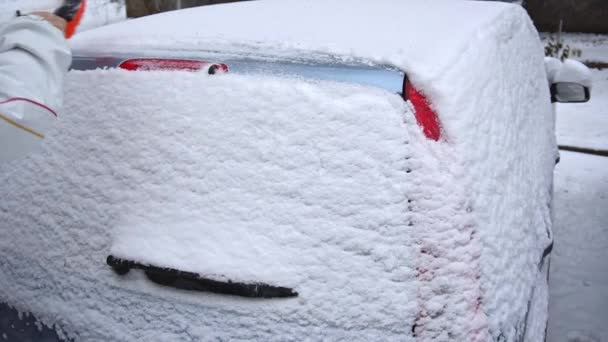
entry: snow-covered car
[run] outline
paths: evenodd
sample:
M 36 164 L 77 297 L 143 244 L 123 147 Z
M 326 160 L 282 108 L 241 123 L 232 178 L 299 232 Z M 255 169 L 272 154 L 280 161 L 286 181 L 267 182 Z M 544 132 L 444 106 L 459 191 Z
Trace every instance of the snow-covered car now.
M 546 328 L 548 256 L 552 244 L 551 219 L 552 179 L 556 153 L 552 100 L 580 101 L 581 88 L 548 85 L 542 46 L 528 15 L 518 6 L 495 2 L 420 1 L 268 0 L 188 9 L 132 20 L 82 33 L 73 39 L 74 65 L 66 83 L 65 108 L 57 126 L 39 154 L 0 167 L 0 300 L 79 341 L 275 340 L 448 341 L 542 341 Z

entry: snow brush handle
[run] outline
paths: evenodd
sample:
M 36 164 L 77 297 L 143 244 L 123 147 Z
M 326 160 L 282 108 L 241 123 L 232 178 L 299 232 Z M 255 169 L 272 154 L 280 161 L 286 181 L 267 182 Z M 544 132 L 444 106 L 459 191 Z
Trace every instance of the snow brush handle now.
M 79 25 L 85 10 L 86 0 L 64 0 L 63 5 L 56 10 L 54 14 L 66 20 L 67 24 L 65 32 L 65 37 L 68 38 L 72 37 L 75 32 L 78 25 Z

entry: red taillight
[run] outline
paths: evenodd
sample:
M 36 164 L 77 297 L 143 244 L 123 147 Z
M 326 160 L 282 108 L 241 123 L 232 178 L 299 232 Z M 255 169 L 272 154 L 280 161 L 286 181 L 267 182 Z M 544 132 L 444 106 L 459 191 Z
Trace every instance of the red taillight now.
M 404 81 L 403 90 L 403 96 L 405 100 L 409 100 L 413 105 L 417 122 L 421 126 L 426 137 L 433 140 L 438 141 L 441 136 L 441 130 L 438 118 L 436 114 L 432 109 L 428 101 L 424 95 L 412 86 L 412 85 L 407 77 Z
M 141 58 L 139 59 L 132 59 L 126 60 L 119 64 L 119 68 L 132 71 L 139 70 L 145 71 L 156 70 L 177 70 L 196 71 L 207 70 L 209 74 L 214 74 L 218 72 L 228 72 L 228 65 L 221 63 L 214 63 L 196 60 L 174 59 L 150 58 Z

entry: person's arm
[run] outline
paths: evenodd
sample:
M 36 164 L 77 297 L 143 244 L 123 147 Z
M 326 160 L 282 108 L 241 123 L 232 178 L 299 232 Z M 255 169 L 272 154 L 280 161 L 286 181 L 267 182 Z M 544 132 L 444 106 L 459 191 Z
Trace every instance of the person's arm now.
M 41 16 L 29 15 L 15 18 L 8 23 L 0 24 L 0 162 L 16 158 L 26 154 L 38 146 L 55 119 L 57 109 L 61 106 L 63 99 L 63 80 L 71 62 L 71 53 L 62 31 Z

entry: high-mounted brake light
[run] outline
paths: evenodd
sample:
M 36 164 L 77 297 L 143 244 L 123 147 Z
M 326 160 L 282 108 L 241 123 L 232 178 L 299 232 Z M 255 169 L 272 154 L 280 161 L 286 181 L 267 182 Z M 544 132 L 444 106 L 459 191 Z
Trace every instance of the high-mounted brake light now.
M 403 97 L 405 101 L 409 100 L 413 105 L 417 122 L 422 127 L 424 135 L 428 138 L 437 141 L 441 138 L 441 130 L 437 114 L 432 109 L 429 102 L 421 92 L 414 88 L 408 78 L 405 77 L 403 87 Z
M 134 71 L 138 70 L 142 71 L 161 70 L 174 70 L 197 71 L 207 70 L 209 74 L 223 73 L 228 71 L 228 65 L 221 63 L 214 63 L 197 60 L 175 59 L 151 58 L 140 58 L 138 59 L 131 59 L 121 62 L 118 67 L 127 70 Z

